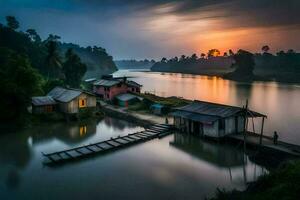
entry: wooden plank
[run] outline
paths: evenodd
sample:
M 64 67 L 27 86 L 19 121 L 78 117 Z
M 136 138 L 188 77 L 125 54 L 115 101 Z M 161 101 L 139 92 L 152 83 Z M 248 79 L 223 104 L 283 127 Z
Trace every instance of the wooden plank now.
M 126 137 L 122 137 L 123 140 L 128 140 L 126 141 L 133 142 L 137 140 L 135 139 L 129 138 L 127 135 Z
M 131 143 L 130 142 L 121 138 L 115 139 L 116 142 L 126 145 L 125 144 Z
M 66 160 L 71 158 L 69 155 L 64 152 L 60 153 L 59 152 L 59 156 L 63 159 Z
M 151 132 L 159 134 L 161 132 L 156 130 L 150 129 L 146 129 L 147 132 Z
M 151 138 L 149 137 L 151 136 L 147 136 L 139 133 L 138 134 L 134 134 L 134 136 L 139 137 L 143 139 Z
M 55 154 L 53 154 L 47 157 L 51 158 L 50 159 L 56 162 L 60 161 L 62 159 L 59 155 Z
M 156 133 L 150 132 L 145 131 L 145 132 L 142 133 L 152 136 L 158 135 Z
M 142 139 L 133 135 L 129 135 L 128 137 L 135 139 L 137 141 L 142 140 Z
M 72 150 L 68 150 L 70 151 L 66 151 L 65 153 L 74 158 L 76 158 L 82 155 L 83 154 L 76 152 L 78 151 Z
M 85 155 L 93 153 L 92 152 L 92 151 L 84 147 L 76 149 L 77 152 L 81 152 L 80 153 Z
M 114 147 L 104 142 L 97 144 L 97 146 L 105 150 L 113 148 Z
M 102 149 L 95 145 L 90 145 L 92 146 L 88 146 L 88 149 L 94 151 L 94 152 L 98 152 L 102 151 Z
M 153 137 L 153 135 L 152 134 L 148 134 L 143 132 L 142 133 L 138 133 L 138 135 L 142 135 L 147 137 L 150 138 L 148 137 Z
M 121 145 L 121 144 L 118 143 L 112 140 L 107 141 L 105 142 L 115 147 L 117 147 Z

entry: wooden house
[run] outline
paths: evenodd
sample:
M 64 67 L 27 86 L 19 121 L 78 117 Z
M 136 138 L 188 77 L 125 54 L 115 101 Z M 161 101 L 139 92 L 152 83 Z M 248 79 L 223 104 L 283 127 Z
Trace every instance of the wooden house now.
M 118 95 L 123 94 L 129 92 L 140 93 L 140 88 L 143 87 L 139 84 L 133 81 L 129 81 L 128 82 L 126 78 L 115 78 L 108 77 L 101 79 L 93 83 L 93 91 L 96 95 L 105 100 L 112 100 Z
M 183 107 L 177 108 L 171 114 L 174 118 L 174 126 L 184 132 L 190 133 L 202 136 L 206 136 L 214 138 L 220 138 L 229 134 L 244 132 L 245 128 L 245 109 L 238 107 L 207 102 L 201 101 L 195 101 L 190 104 Z M 260 117 L 263 119 L 267 116 L 250 110 L 248 110 L 247 118 L 253 118 Z
M 55 111 L 56 109 L 56 102 L 52 97 L 48 96 L 40 96 L 36 97 L 32 97 L 32 113 L 35 114 L 50 113 Z
M 93 94 L 82 90 L 59 87 L 56 87 L 50 91 L 47 95 L 54 99 L 57 103 L 57 107 L 58 111 L 68 114 L 75 114 L 79 112 L 81 110 L 88 108 L 96 108 L 96 96 Z

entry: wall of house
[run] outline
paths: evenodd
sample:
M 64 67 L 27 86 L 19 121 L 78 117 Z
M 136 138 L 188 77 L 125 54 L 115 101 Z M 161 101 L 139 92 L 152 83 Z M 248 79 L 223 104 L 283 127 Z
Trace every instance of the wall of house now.
M 218 125 L 218 121 L 216 121 L 211 124 L 203 124 L 203 135 L 206 136 L 211 137 L 215 137 L 215 138 L 219 137 Z
M 238 122 L 237 129 L 238 127 L 238 132 L 243 132 L 244 130 L 244 121 L 245 121 L 243 116 L 239 116 L 238 118 Z
M 128 92 L 127 91 L 127 85 L 126 85 L 123 83 L 120 84 L 122 85 L 115 85 L 110 87 L 98 86 L 94 86 L 93 88 L 93 92 L 98 95 L 102 97 L 103 97 L 104 100 L 111 100 L 116 96 L 120 94 Z M 105 90 L 105 88 L 108 88 L 108 90 Z
M 32 105 L 32 113 L 35 114 L 50 113 L 55 111 L 55 105 L 51 105 L 37 106 Z M 51 108 L 47 108 L 50 107 L 52 107 L 52 110 L 51 112 Z
M 83 93 L 81 95 L 69 102 L 65 103 L 59 103 L 59 110 L 62 112 L 72 114 L 78 113 L 79 109 L 79 100 L 82 99 L 86 99 L 87 101 L 87 106 L 85 107 L 96 107 L 96 97 L 94 96 Z
M 140 88 L 138 87 L 128 86 L 127 91 L 129 92 L 133 92 L 140 93 Z

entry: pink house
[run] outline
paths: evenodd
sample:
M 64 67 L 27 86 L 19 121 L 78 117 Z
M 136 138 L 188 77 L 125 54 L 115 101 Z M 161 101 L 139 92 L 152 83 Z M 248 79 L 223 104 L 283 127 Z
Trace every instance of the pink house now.
M 127 81 L 126 78 L 119 79 L 117 78 L 111 78 L 109 79 L 102 79 L 98 81 L 94 82 L 93 87 L 93 92 L 98 96 L 104 99 L 105 100 L 111 100 L 115 98 L 115 96 L 129 92 L 140 93 L 140 91 L 141 85 L 133 81 Z

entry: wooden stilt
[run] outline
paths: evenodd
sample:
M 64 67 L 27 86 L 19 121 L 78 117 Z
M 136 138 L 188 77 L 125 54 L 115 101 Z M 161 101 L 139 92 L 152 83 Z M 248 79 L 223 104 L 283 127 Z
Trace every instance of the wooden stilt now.
M 261 130 L 260 137 L 260 147 L 262 144 L 263 133 L 264 127 L 264 121 L 265 117 L 263 117 L 262 120 Z

